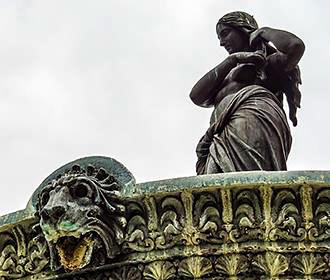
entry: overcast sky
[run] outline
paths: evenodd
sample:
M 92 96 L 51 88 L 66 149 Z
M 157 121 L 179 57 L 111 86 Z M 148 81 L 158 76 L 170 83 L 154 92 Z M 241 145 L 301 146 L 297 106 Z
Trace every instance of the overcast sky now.
M 230 11 L 243 10 L 254 15 L 260 26 L 269 26 L 290 31 L 302 38 L 306 46 L 305 54 L 300 63 L 302 74 L 302 108 L 298 114 L 298 127 L 292 128 L 293 144 L 288 163 L 288 170 L 329 170 L 330 155 L 329 140 L 330 102 L 329 75 L 330 55 L 329 48 L 330 5 L 328 0 L 229 1 L 225 0 L 141 0 L 137 1 L 115 0 L 94 1 L 46 0 L 0 0 L 0 121 L 1 137 L 0 154 L 1 182 L 0 215 L 24 208 L 33 192 L 45 177 L 62 165 L 83 156 L 96 155 L 110 156 L 123 163 L 133 174 L 138 182 L 195 175 L 195 148 L 199 139 L 207 129 L 211 110 L 197 107 L 189 100 L 189 92 L 196 81 L 228 55 L 219 45 L 215 31 L 215 24 L 221 16 Z

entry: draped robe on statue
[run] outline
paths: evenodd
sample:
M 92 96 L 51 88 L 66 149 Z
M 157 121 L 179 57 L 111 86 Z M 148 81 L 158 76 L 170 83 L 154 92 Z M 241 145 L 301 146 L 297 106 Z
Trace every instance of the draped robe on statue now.
M 279 101 L 273 93 L 258 85 L 251 85 L 243 88 L 236 93 L 226 96 L 214 109 L 211 119 L 210 127 L 200 141 L 196 150 L 198 158 L 196 166 L 197 174 L 208 174 L 224 172 L 259 170 L 286 170 L 286 162 L 291 146 L 291 136 L 285 113 Z

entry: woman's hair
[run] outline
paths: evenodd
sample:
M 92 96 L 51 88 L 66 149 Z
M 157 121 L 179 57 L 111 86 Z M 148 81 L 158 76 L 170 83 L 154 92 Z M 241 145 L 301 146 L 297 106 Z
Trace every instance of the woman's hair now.
M 295 127 L 297 124 L 296 111 L 300 106 L 301 94 L 298 87 L 301 83 L 301 79 L 300 72 L 298 64 L 294 69 L 287 73 L 287 82 L 285 87 L 281 90 L 286 96 L 289 108 L 289 117 Z M 258 25 L 256 21 L 253 16 L 245 12 L 239 11 L 238 11 L 228 13 L 220 18 L 216 26 L 218 28 L 219 25 L 222 24 L 228 25 L 242 32 L 248 36 L 254 31 L 258 29 Z M 263 41 L 262 44 L 264 50 L 265 48 L 265 55 L 269 55 L 278 51 L 271 46 L 267 42 Z
M 248 35 L 257 29 L 258 29 L 258 25 L 253 16 L 252 16 L 247 13 L 239 11 L 234 11 L 236 12 L 232 12 L 225 15 L 218 21 L 217 26 L 221 24 L 224 24 L 229 25 L 247 34 Z

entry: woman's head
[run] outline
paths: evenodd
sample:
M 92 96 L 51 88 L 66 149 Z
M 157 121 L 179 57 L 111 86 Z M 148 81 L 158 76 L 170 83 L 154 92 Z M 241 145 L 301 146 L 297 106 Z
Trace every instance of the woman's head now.
M 252 16 L 244 12 L 232 12 L 225 15 L 219 20 L 216 26 L 217 35 L 220 41 L 220 45 L 225 47 L 228 52 L 232 53 L 240 51 L 249 51 L 249 37 L 250 33 L 258 29 L 258 25 Z
M 225 24 L 235 28 L 247 34 L 247 35 L 259 28 L 258 27 L 258 25 L 253 16 L 245 12 L 237 11 L 226 14 L 221 18 L 220 18 L 217 24 L 217 25 L 221 24 Z

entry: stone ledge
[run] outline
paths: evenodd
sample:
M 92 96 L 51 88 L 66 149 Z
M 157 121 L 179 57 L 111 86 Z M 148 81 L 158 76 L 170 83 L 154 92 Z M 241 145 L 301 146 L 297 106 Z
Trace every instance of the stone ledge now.
M 33 279 L 52 279 L 56 278 L 73 279 L 156 279 L 297 279 L 307 277 L 311 279 L 327 279 L 330 269 L 330 171 L 247 172 L 189 177 L 134 184 L 127 187 L 111 175 L 111 168 L 103 171 L 102 166 L 90 171 L 70 165 L 72 171 L 44 185 L 43 189 L 33 196 L 38 204 L 33 204 L 31 200 L 26 210 L 19 211 L 0 218 L 0 276 L 4 279 L 28 278 Z M 84 215 L 69 221 L 84 206 L 78 203 L 82 193 L 78 192 L 77 205 L 67 210 L 70 214 L 65 219 L 57 215 L 59 221 L 66 220 L 64 224 L 49 224 L 51 220 L 42 213 L 43 207 L 48 207 L 50 199 L 56 206 L 56 197 L 61 191 L 75 186 L 77 180 L 90 183 L 98 193 L 112 192 L 105 200 L 89 205 L 104 214 L 95 217 L 107 225 L 109 235 L 94 239 L 95 235 L 88 235 L 86 249 L 90 251 L 91 257 L 86 261 L 78 249 L 73 249 L 75 253 L 70 257 L 64 248 L 59 251 L 57 241 L 64 238 L 66 246 L 70 244 L 66 239 L 78 239 L 85 235 L 86 229 L 79 219 L 83 219 Z M 44 192 L 53 196 L 42 203 Z M 104 244 L 95 249 L 93 244 Z M 54 232 L 60 226 L 62 231 Z M 94 229 L 100 234 L 100 229 Z

